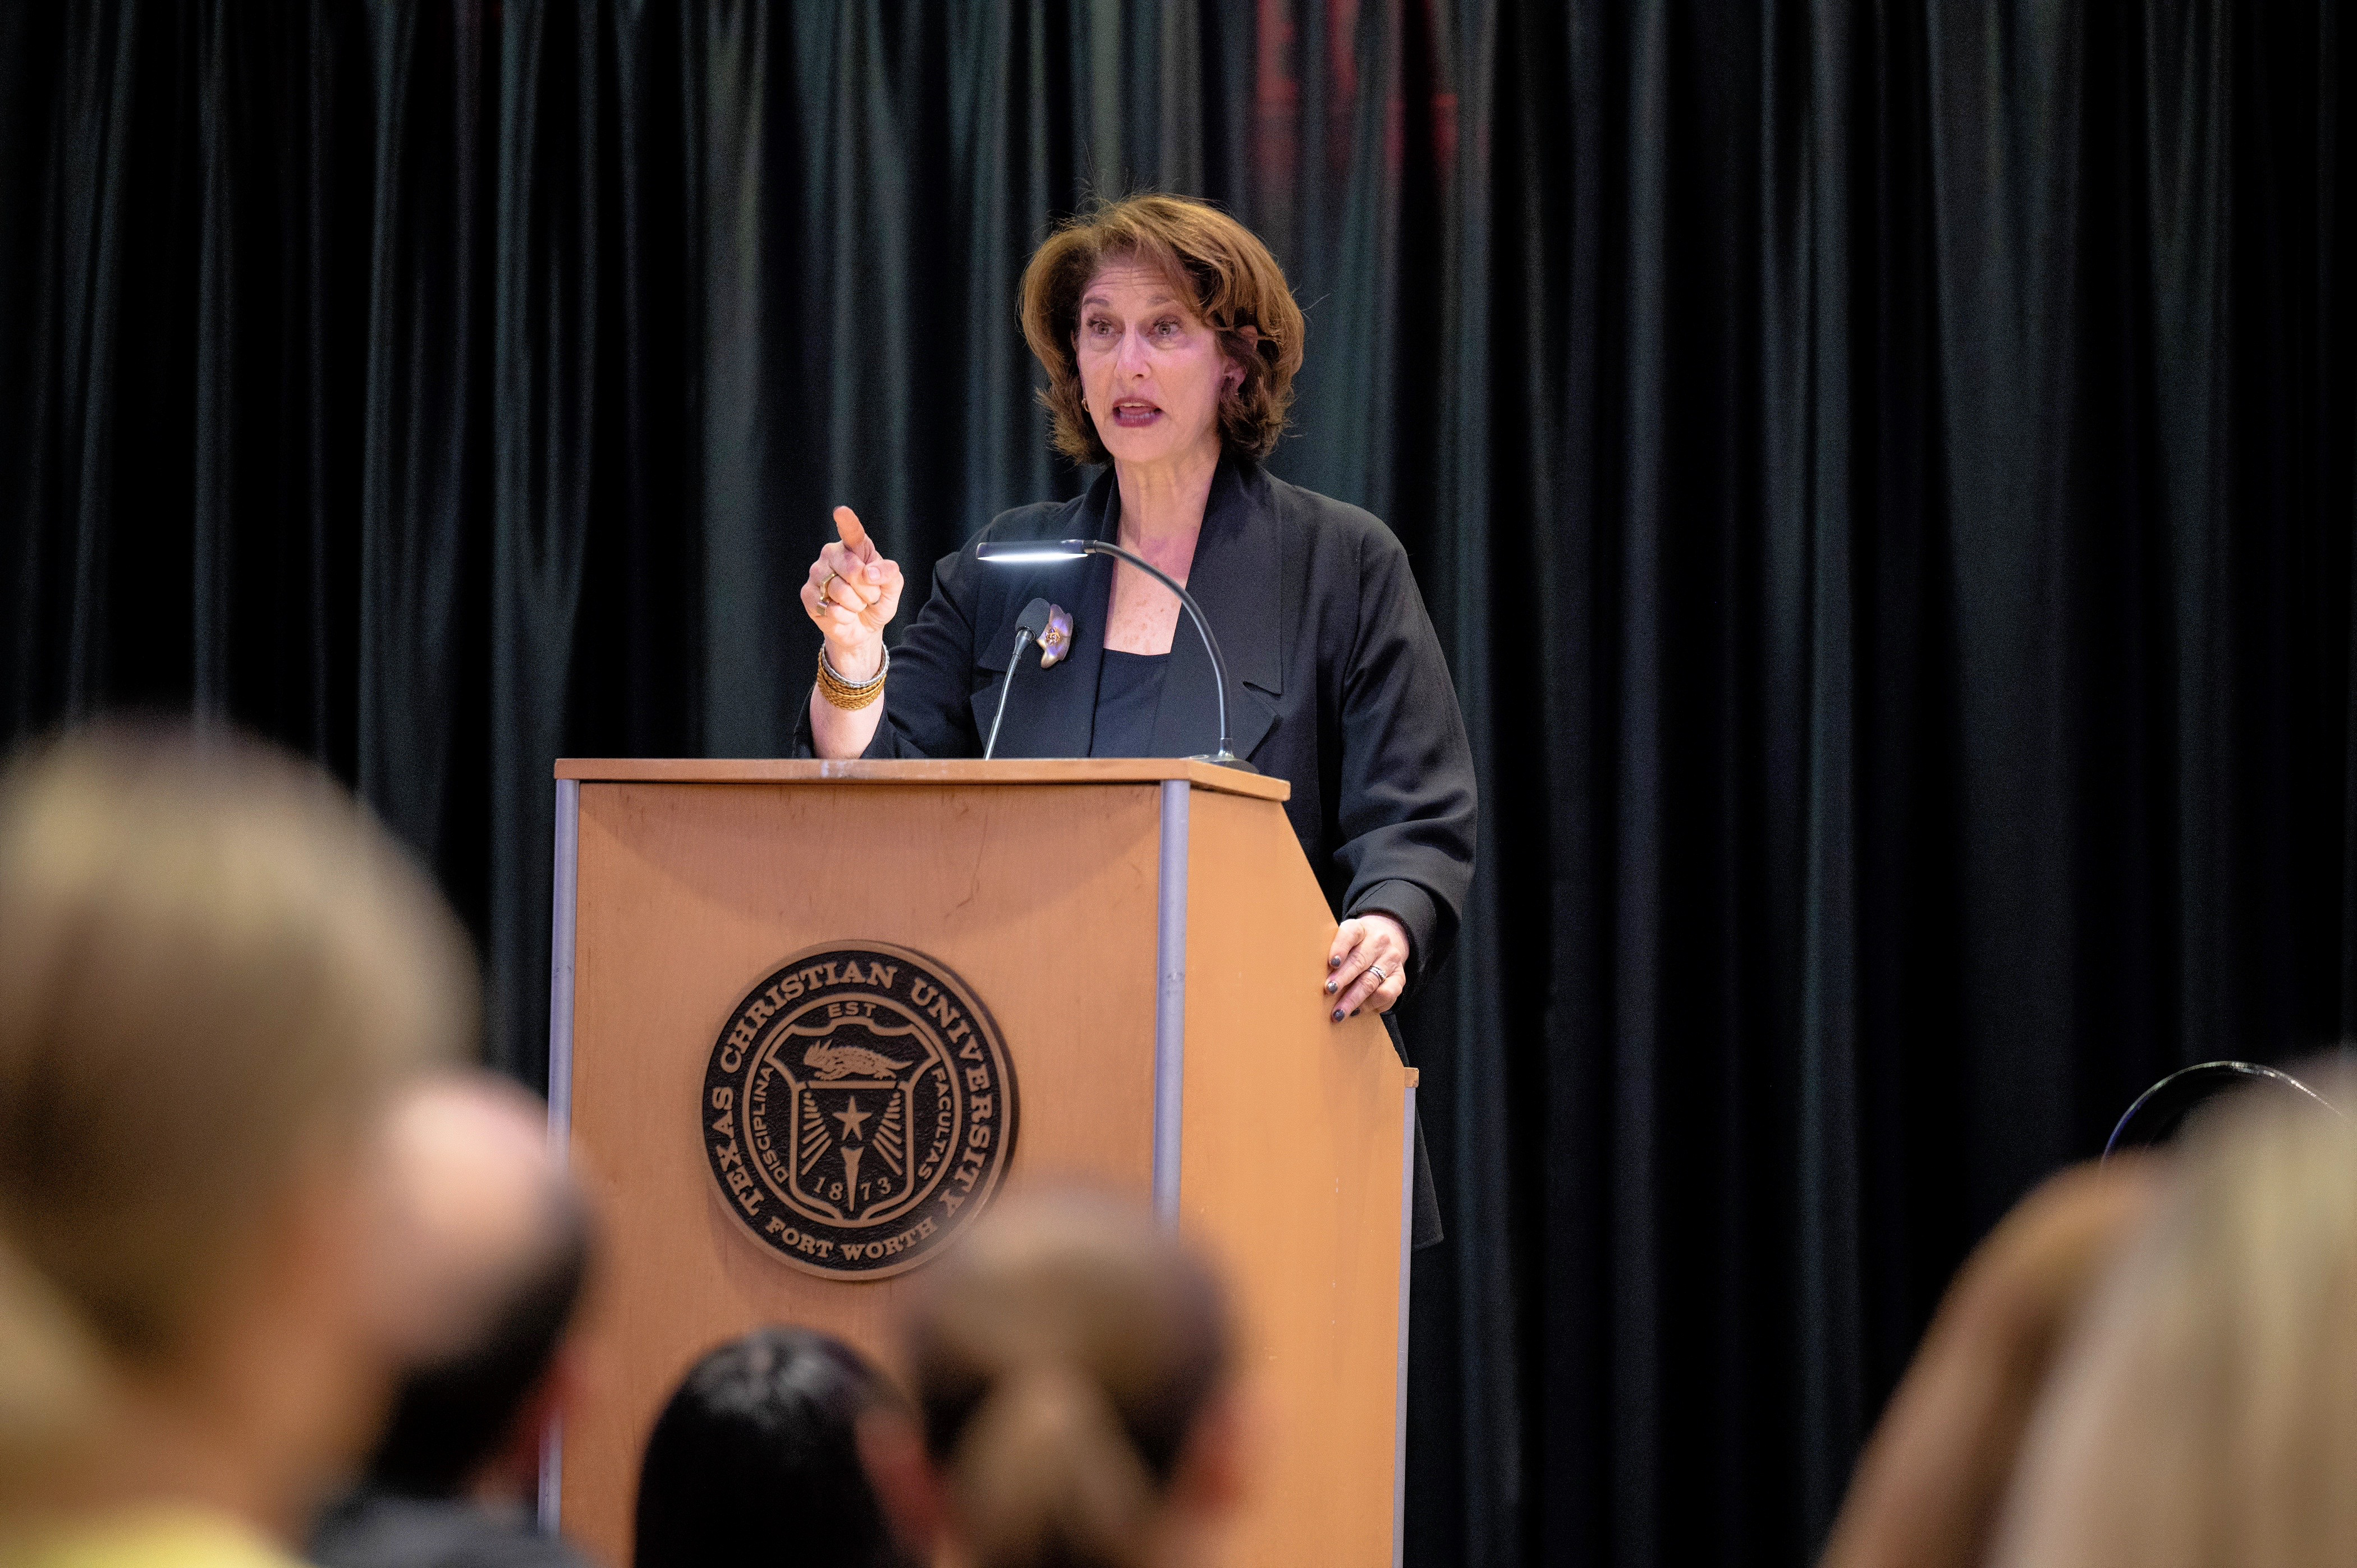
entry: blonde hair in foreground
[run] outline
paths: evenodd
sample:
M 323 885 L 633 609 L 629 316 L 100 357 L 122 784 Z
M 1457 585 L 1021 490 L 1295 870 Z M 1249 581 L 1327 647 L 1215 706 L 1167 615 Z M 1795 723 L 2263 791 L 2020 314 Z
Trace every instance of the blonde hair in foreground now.
M 944 1263 L 909 1320 L 909 1347 L 928 1452 L 947 1481 L 965 1561 L 980 1568 L 1130 1568 L 1156 1561 L 1168 1494 L 1209 1404 L 1227 1383 L 1231 1335 L 1221 1289 L 1202 1262 L 1147 1215 L 1092 1199 L 1069 1197 L 1014 1203 L 992 1217 Z
M 331 780 L 289 757 L 218 734 L 117 728 L 75 733 L 18 760 L 0 779 L 0 1480 L 69 1434 L 92 1405 L 106 1370 L 167 1364 L 198 1324 L 246 1244 L 300 1178 L 356 1155 L 382 1099 L 416 1068 L 456 1055 L 470 1037 L 475 1005 L 470 956 L 437 896 L 396 844 Z
M 2201 1122 L 2179 1152 L 2158 1214 L 2091 1305 L 2029 1432 L 1993 1562 L 2013 1568 L 2313 1568 L 2357 1562 L 2357 1129 L 2326 1111 L 2252 1094 Z M 2357 1105 L 2357 1086 L 2343 1069 L 2319 1080 L 2319 1092 L 2338 1106 Z

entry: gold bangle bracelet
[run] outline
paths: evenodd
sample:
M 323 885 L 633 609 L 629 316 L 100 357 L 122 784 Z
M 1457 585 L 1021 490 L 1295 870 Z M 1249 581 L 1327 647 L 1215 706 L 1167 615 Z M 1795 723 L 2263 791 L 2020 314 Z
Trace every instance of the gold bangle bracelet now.
M 889 666 L 889 650 L 885 650 L 883 660 L 876 674 L 866 682 L 848 682 L 834 670 L 823 645 L 818 659 L 818 688 L 822 697 L 831 705 L 843 711 L 857 711 L 870 705 L 881 696 Z

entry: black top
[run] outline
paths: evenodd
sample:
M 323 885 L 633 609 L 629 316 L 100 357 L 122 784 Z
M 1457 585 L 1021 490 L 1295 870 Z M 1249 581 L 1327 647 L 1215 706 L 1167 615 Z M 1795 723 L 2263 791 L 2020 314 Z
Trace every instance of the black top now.
M 591 1568 L 587 1560 L 561 1538 L 540 1533 L 531 1519 L 519 1512 L 505 1518 L 470 1502 L 405 1498 L 365 1487 L 343 1498 L 322 1517 L 307 1547 L 307 1558 L 324 1568 Z
M 1413 990 L 1452 946 L 1473 863 L 1477 793 L 1469 745 L 1446 663 L 1399 541 L 1371 513 L 1276 479 L 1250 460 L 1227 456 L 1214 479 L 1188 580 L 1227 658 L 1232 750 L 1292 785 L 1285 810 L 1336 915 L 1383 911 L 1400 920 L 1412 940 L 1407 984 Z M 1110 560 L 1020 565 L 981 563 L 974 552 L 978 542 L 1118 537 L 1118 489 L 1109 468 L 1078 499 L 1010 510 L 935 568 L 931 595 L 895 647 L 882 723 L 866 755 L 876 758 L 979 757 L 1021 609 L 1036 595 L 1072 610 L 1076 645 L 1067 660 L 1044 671 L 1029 657 L 1010 698 L 996 753 L 1003 757 L 1094 756 L 1113 573 Z M 1184 616 L 1168 656 L 1146 756 L 1182 757 L 1212 750 L 1218 734 L 1212 665 Z M 799 754 L 811 755 L 806 706 L 797 735 Z
M 1096 697 L 1090 756 L 1100 757 L 1140 757 L 1157 755 L 1152 748 L 1168 655 L 1145 655 L 1105 649 Z M 1192 636 L 1192 626 L 1183 628 Z

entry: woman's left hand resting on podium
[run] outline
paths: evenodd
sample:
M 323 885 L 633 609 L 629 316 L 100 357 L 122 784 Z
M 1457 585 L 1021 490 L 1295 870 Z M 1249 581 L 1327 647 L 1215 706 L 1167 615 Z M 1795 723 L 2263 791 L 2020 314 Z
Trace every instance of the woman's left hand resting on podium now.
M 1333 999 L 1331 1019 L 1338 1024 L 1365 1005 L 1377 1014 L 1388 1013 L 1403 994 L 1410 942 L 1405 928 L 1394 917 L 1372 911 L 1341 921 L 1329 948 L 1327 994 Z
M 901 569 L 877 551 L 853 509 L 838 505 L 833 514 L 840 540 L 827 543 L 813 563 L 800 597 L 824 636 L 824 656 L 835 675 L 848 685 L 860 686 L 875 682 L 882 673 L 885 658 L 884 629 L 897 613 L 903 586 Z M 814 685 L 809 703 L 814 752 L 821 757 L 847 758 L 861 757 L 874 737 L 885 710 L 880 701 L 849 708 L 828 702 Z

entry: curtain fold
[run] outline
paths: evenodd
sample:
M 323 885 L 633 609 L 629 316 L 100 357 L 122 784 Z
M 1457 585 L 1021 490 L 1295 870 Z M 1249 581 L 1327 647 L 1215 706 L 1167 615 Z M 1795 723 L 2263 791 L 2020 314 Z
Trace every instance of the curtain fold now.
M 1155 183 L 1218 199 L 1269 240 L 1308 311 L 1308 364 L 1277 473 L 1382 514 L 1405 542 L 1458 682 L 1480 768 L 1485 834 L 1458 951 L 1405 1020 L 1452 1240 L 1415 1262 L 1406 1555 L 1412 1563 L 1803 1563 L 1822 1538 L 1857 1450 L 1959 1258 L 2029 1183 L 2097 1147 L 2130 1097 L 2176 1064 L 2225 1055 L 2284 1061 L 2357 1027 L 2357 249 L 2352 42 L 2330 2 L 1690 0 L 1022 0 L 981 6 L 624 0 L 63 0 L 0 13 L 0 732 L 128 706 L 247 724 L 335 768 L 435 866 L 485 950 L 490 1058 L 530 1081 L 544 1073 L 552 758 L 559 755 L 764 755 L 786 743 L 818 646 L 795 594 L 836 501 L 853 503 L 923 594 L 932 562 L 1006 506 L 1075 492 L 1083 477 L 1049 454 L 1013 296 L 1031 248 L 1087 195 Z

